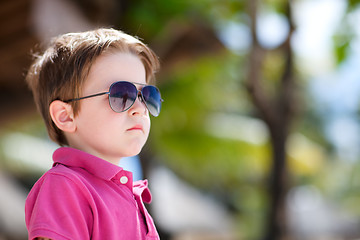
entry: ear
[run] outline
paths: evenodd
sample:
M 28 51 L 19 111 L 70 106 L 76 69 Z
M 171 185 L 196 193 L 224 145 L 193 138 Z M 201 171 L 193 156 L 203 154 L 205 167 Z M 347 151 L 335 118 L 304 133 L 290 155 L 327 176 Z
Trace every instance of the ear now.
M 61 130 L 65 132 L 74 132 L 76 129 L 76 125 L 74 119 L 73 110 L 70 104 L 63 102 L 59 100 L 55 100 L 50 104 L 49 109 L 50 115 L 53 121 L 57 127 Z

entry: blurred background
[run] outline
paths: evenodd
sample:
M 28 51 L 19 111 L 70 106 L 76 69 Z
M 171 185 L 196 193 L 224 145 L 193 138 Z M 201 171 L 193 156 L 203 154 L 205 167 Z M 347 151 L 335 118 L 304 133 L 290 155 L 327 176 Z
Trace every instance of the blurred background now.
M 65 32 L 80 31 L 101 27 L 113 27 L 139 37 L 159 55 L 163 68 L 157 76 L 157 83 L 165 100 L 161 115 L 152 119 L 152 128 L 149 140 L 140 156 L 122 161 L 123 167 L 135 171 L 135 178 L 149 178 L 154 203 L 149 206 L 162 240 L 220 240 L 225 239 L 266 240 L 331 240 L 360 239 L 360 123 L 359 119 L 360 101 L 360 0 L 350 0 L 167 0 L 1 0 L 0 6 L 0 240 L 27 239 L 24 217 L 24 204 L 26 196 L 34 182 L 52 165 L 51 154 L 58 147 L 50 141 L 24 80 L 27 69 L 31 62 L 31 53 L 40 50 L 51 37 Z

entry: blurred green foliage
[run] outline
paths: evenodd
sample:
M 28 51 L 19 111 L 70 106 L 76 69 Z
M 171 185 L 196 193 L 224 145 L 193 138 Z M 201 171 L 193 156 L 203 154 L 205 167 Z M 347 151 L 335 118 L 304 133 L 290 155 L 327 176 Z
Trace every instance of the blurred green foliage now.
M 255 239 L 261 236 L 267 205 L 266 185 L 270 161 L 270 151 L 269 142 L 257 144 L 241 139 L 225 138 L 214 135 L 210 128 L 217 128 L 216 124 L 209 124 L 213 116 L 220 113 L 226 116 L 248 116 L 256 119 L 256 115 L 242 84 L 247 68 L 246 53 L 236 54 L 225 51 L 179 64 L 171 70 L 171 74 L 166 74 L 165 79 L 160 79 L 162 95 L 165 100 L 162 113 L 158 118 L 152 120 L 152 132 L 149 144 L 161 160 L 181 177 L 199 188 L 212 193 L 237 214 L 240 228 L 245 239 Z M 326 138 L 323 127 L 323 119 L 313 106 L 313 100 L 306 91 L 307 77 L 304 73 L 297 71 L 298 102 L 300 112 L 292 127 L 292 131 L 304 137 L 289 141 L 289 155 L 292 186 L 304 184 L 315 185 L 335 201 L 343 202 L 347 206 L 358 208 L 354 205 L 358 197 L 353 191 L 345 198 L 342 191 L 354 185 L 354 179 L 360 168 L 351 169 L 352 177 L 346 178 L 353 183 L 340 185 L 332 176 L 342 171 L 348 172 L 350 167 L 339 163 L 333 154 L 333 148 Z M 219 1 L 204 0 L 195 2 L 185 1 L 178 3 L 155 4 L 148 8 L 144 5 L 149 3 L 142 2 L 144 10 L 139 10 L 139 23 L 152 21 L 149 29 L 139 32 L 153 31 L 153 35 L 157 35 L 165 23 L 174 19 L 188 24 L 197 19 L 201 19 L 215 29 L 220 22 L 233 21 L 237 23 L 248 24 L 246 14 L 246 1 Z M 274 50 L 266 56 L 262 71 L 267 81 L 264 86 L 266 90 L 275 93 L 285 59 Z M 334 54 L 339 64 L 347 58 L 350 44 L 355 34 L 342 24 L 338 33 L 334 35 Z M 282 0 L 268 0 L 263 3 L 262 8 L 281 14 L 285 11 Z M 354 10 L 358 1 L 353 1 L 350 6 Z M 216 123 L 220 126 L 229 123 L 220 121 Z
M 358 0 L 347 0 L 348 4 L 348 11 L 352 11 L 357 8 L 360 4 L 360 1 Z
M 221 139 L 211 134 L 211 127 L 220 127 L 224 122 L 217 122 L 215 126 L 211 126 L 210 122 L 216 113 L 233 114 L 247 114 L 251 108 L 237 77 L 239 74 L 231 74 L 239 70 L 238 56 L 215 56 L 197 60 L 190 65 L 178 67 L 161 87 L 162 93 L 165 100 L 162 113 L 157 119 L 153 119 L 151 141 L 156 151 L 161 154 L 166 162 L 181 175 L 199 187 L 208 188 L 225 187 L 234 183 L 240 183 L 245 179 L 259 179 L 266 169 L 261 162 L 265 161 L 268 151 L 266 146 L 254 146 L 244 141 L 228 139 Z M 255 170 L 249 172 L 248 167 Z M 228 59 L 233 58 L 233 63 Z M 224 60 L 227 63 L 224 67 Z
M 347 0 L 347 13 L 344 15 L 342 20 L 338 27 L 338 29 L 333 38 L 334 48 L 334 55 L 336 59 L 337 64 L 341 64 L 345 60 L 346 60 L 350 52 L 352 51 L 351 46 L 351 42 L 356 39 L 356 30 L 357 26 L 353 24 L 355 19 L 352 13 L 356 12 L 360 5 L 360 0 Z
M 213 128 L 223 129 L 222 125 L 229 123 L 217 121 L 214 125 L 214 115 L 219 114 L 234 116 L 250 116 L 253 110 L 246 93 L 241 83 L 241 79 L 246 70 L 245 58 L 227 51 L 219 53 L 210 53 L 206 56 L 179 63 L 163 80 L 160 74 L 161 89 L 164 100 L 162 114 L 157 118 L 152 120 L 152 131 L 149 143 L 162 161 L 182 178 L 203 191 L 210 192 L 225 203 L 236 213 L 242 213 L 238 216 L 241 221 L 242 235 L 255 236 L 260 233 L 264 218 L 265 198 L 264 180 L 269 166 L 269 147 L 266 142 L 260 145 L 255 145 L 243 139 L 220 138 L 212 133 Z M 234 125 L 230 131 L 239 132 L 238 125 Z M 244 129 L 248 126 L 240 126 Z

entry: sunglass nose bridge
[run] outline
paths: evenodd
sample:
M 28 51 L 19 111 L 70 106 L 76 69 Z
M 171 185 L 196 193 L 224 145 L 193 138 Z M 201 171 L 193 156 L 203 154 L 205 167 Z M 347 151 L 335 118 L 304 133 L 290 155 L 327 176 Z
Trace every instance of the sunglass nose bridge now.
M 142 94 L 139 90 L 137 97 L 141 103 L 145 103 L 144 99 L 143 98 Z

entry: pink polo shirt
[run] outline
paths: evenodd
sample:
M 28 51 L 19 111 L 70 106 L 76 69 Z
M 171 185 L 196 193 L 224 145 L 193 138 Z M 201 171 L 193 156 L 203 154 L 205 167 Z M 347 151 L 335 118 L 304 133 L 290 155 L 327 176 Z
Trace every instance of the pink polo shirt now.
M 26 223 L 30 240 L 40 236 L 52 239 L 74 239 L 78 240 L 87 239 L 135 240 L 140 239 L 157 240 L 159 237 L 152 219 L 142 202 L 151 203 L 151 195 L 147 185 L 147 181 L 132 182 L 132 173 L 124 170 L 120 167 L 82 151 L 65 147 L 56 150 L 53 155 L 54 164 L 52 169 L 45 173 L 35 184 L 30 192 L 26 201 L 25 212 Z

